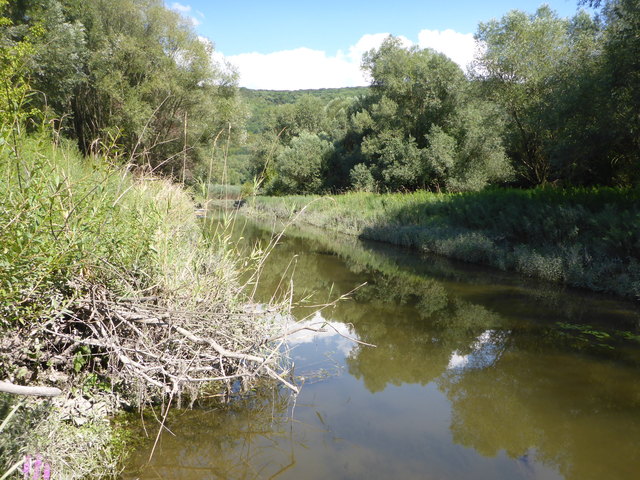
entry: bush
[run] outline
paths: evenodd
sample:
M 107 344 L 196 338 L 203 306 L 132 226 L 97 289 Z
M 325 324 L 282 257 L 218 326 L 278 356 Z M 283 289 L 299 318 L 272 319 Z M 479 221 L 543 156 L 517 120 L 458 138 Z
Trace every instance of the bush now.
M 333 147 L 328 141 L 321 139 L 318 135 L 306 132 L 302 132 L 299 136 L 292 138 L 290 146 L 284 148 L 276 159 L 275 164 L 276 178 L 266 187 L 271 194 L 289 194 L 294 193 L 309 194 L 318 193 L 322 186 L 324 170 L 327 162 L 333 151 Z
M 354 166 L 350 173 L 350 180 L 352 188 L 357 191 L 368 192 L 372 192 L 376 190 L 376 182 L 369 168 L 365 164 L 361 163 Z

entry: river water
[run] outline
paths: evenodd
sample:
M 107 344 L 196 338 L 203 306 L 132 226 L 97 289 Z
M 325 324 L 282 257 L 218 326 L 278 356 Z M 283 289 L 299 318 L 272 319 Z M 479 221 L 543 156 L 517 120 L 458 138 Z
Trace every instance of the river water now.
M 290 339 L 289 347 L 301 393 L 295 398 L 285 389 L 262 389 L 225 407 L 207 407 L 172 412 L 151 461 L 147 463 L 153 439 L 146 442 L 133 454 L 124 479 L 555 479 L 640 479 L 640 311 L 637 305 L 612 298 L 535 282 L 518 276 L 378 244 L 312 230 L 291 229 L 269 256 L 256 296 L 262 302 L 293 282 L 295 299 L 300 302 L 293 315 L 327 331 L 323 333 L 304 331 Z M 249 223 L 241 227 L 245 243 L 267 242 L 273 233 L 265 226 Z M 317 313 L 314 305 L 327 303 L 365 283 L 348 298 Z M 371 348 L 350 339 L 376 345 Z

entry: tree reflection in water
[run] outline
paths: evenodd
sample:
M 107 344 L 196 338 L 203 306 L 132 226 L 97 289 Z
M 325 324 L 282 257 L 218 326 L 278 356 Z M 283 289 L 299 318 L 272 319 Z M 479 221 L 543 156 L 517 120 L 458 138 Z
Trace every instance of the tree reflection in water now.
M 340 302 L 314 318 L 318 322 L 328 321 L 377 348 L 364 348 L 333 337 L 321 340 L 310 337 L 292 343 L 292 353 L 305 351 L 296 372 L 308 380 L 295 410 L 287 394 L 271 393 L 234 402 L 227 410 L 202 410 L 174 413 L 168 426 L 178 437 L 165 433 L 152 465 L 144 469 L 140 478 L 299 478 L 387 478 L 392 475 L 401 478 L 494 478 L 635 479 L 640 467 L 640 354 L 638 307 L 611 299 L 529 282 L 523 278 L 391 248 L 346 237 L 293 229 L 264 266 L 255 300 L 270 298 L 279 285 L 294 283 L 297 298 L 306 300 L 293 310 L 298 319 L 314 311 L 309 306 L 329 301 L 367 281 L 348 301 Z M 334 350 L 337 369 L 317 384 L 309 380 L 310 371 L 326 365 L 324 357 L 328 350 Z M 243 235 L 257 241 L 269 241 L 271 232 L 247 225 Z M 317 351 L 295 350 L 311 340 L 318 343 Z M 295 267 L 283 283 L 282 273 L 294 257 Z M 141 458 L 149 454 L 143 450 L 136 455 Z M 443 421 L 445 434 L 438 433 Z

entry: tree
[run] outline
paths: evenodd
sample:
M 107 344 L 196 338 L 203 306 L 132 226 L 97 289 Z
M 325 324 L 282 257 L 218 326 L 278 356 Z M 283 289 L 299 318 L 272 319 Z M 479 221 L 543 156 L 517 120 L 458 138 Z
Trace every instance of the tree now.
M 609 81 L 611 105 L 610 127 L 614 132 L 612 155 L 617 167 L 617 179 L 620 183 L 637 184 L 640 180 L 640 11 L 640 3 L 636 0 L 610 0 L 605 5 L 604 12 L 607 23 L 605 41 L 605 67 Z
M 34 43 L 34 52 L 30 59 L 30 75 L 32 88 L 40 93 L 34 99 L 42 109 L 48 110 L 51 116 L 63 124 L 63 117 L 71 113 L 71 105 L 74 93 L 78 87 L 88 80 L 84 69 L 89 53 L 87 49 L 85 38 L 86 29 L 82 23 L 67 17 L 63 4 L 56 0 L 44 0 L 40 2 L 34 2 L 22 13 L 22 20 L 32 28 L 37 27 L 42 32 Z
M 567 33 L 568 53 L 556 66 L 556 85 L 548 100 L 549 109 L 544 116 L 545 127 L 554 132 L 553 141 L 545 144 L 544 150 L 549 159 L 554 178 L 575 185 L 606 184 L 611 181 L 615 167 L 609 154 L 609 146 L 612 141 L 610 128 L 606 119 L 609 108 L 608 89 L 604 73 L 602 52 L 603 36 L 602 24 L 583 11 L 569 20 Z
M 372 77 L 371 94 L 358 104 L 360 108 L 351 115 L 352 128 L 360 137 L 363 158 L 361 162 L 380 185 L 391 190 L 426 188 L 454 191 L 477 190 L 492 182 L 502 181 L 508 178 L 511 171 L 500 141 L 501 122 L 497 120 L 485 102 L 473 97 L 469 83 L 461 69 L 448 57 L 429 49 L 405 48 L 399 39 L 390 36 L 380 47 L 367 53 L 363 60 L 363 69 Z M 353 173 L 353 179 L 363 172 Z M 345 136 L 352 144 L 357 142 Z
M 553 109 L 553 104 L 549 103 L 558 84 L 557 67 L 568 54 L 568 39 L 569 21 L 559 18 L 547 5 L 540 7 L 533 16 L 514 9 L 499 20 L 493 20 L 479 25 L 475 39 L 486 47 L 475 63 L 476 79 L 483 82 L 491 99 L 503 107 L 509 118 L 508 127 L 508 152 L 514 160 L 520 175 L 530 184 L 542 184 L 549 180 L 552 171 L 550 159 L 544 147 L 554 141 L 554 131 L 548 127 L 544 116 Z
M 35 105 L 48 111 L 61 124 L 63 133 L 76 138 L 82 151 L 89 154 L 98 150 L 134 164 L 147 166 L 181 178 L 188 177 L 195 164 L 203 162 L 219 133 L 241 131 L 244 113 L 238 102 L 235 72 L 212 61 L 212 44 L 198 37 L 189 22 L 176 13 L 163 7 L 162 0 L 95 0 L 89 3 L 78 0 L 42 0 L 37 2 L 16 2 L 11 4 L 10 14 L 16 23 L 14 42 L 36 30 L 40 32 L 33 44 L 34 50 L 29 59 L 29 74 L 32 86 L 39 93 L 32 98 Z
M 280 140 L 284 145 L 288 145 L 293 137 L 299 136 L 302 132 L 320 133 L 325 129 L 326 119 L 324 104 L 321 99 L 308 95 L 304 95 L 298 99 L 295 103 L 278 105 L 270 112 L 270 116 L 268 129 L 275 133 L 280 135 Z
M 289 146 L 285 147 L 277 157 L 275 161 L 275 176 L 268 188 L 269 193 L 276 194 L 312 194 L 320 192 L 323 182 L 327 161 L 333 151 L 333 146 L 326 140 L 313 133 L 303 132 L 298 136 L 293 138 Z

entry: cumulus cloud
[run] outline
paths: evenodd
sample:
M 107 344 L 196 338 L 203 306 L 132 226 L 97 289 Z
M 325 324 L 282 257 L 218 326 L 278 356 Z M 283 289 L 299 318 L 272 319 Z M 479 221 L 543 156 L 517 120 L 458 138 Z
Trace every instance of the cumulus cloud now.
M 184 5 L 177 2 L 173 2 L 170 8 L 183 14 L 188 14 L 191 10 L 191 6 L 187 5 Z
M 473 58 L 476 43 L 472 34 L 463 34 L 450 29 L 442 31 L 436 30 L 423 30 L 418 33 L 418 45 L 422 48 L 431 48 L 446 55 L 459 65 L 464 71 Z
M 335 88 L 351 86 L 364 86 L 370 83 L 360 68 L 362 55 L 373 48 L 378 48 L 389 34 L 385 33 L 363 35 L 356 43 L 344 51 L 340 50 L 334 55 L 330 55 L 323 51 L 304 48 L 280 51 L 267 54 L 255 53 L 246 53 L 227 57 L 228 61 L 237 67 L 240 74 L 240 85 L 248 88 L 290 90 L 302 89 Z M 439 31 L 435 30 L 422 30 L 418 35 L 417 45 L 421 48 L 431 48 L 447 55 L 464 69 L 473 57 L 475 43 L 472 35 L 459 33 L 452 30 Z M 402 43 L 407 47 L 416 44 L 407 38 L 400 36 Z
M 248 53 L 228 57 L 229 62 L 236 65 L 240 74 L 240 84 L 249 88 L 290 90 L 301 89 L 333 88 L 366 84 L 359 68 L 359 64 L 352 61 L 344 55 L 330 57 L 323 51 L 304 48 L 298 48 L 291 50 L 281 51 L 268 54 Z

